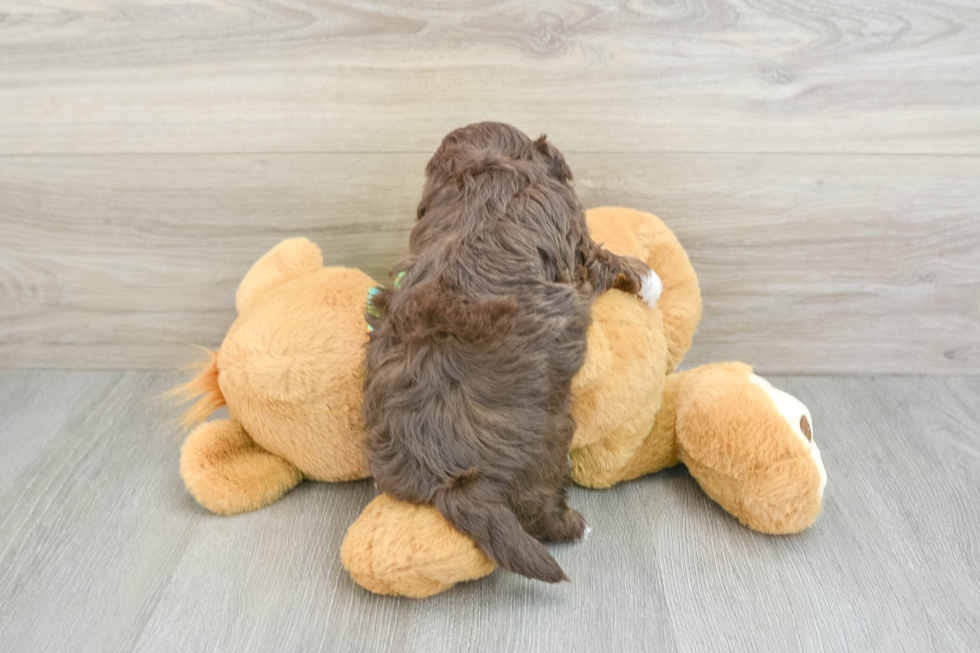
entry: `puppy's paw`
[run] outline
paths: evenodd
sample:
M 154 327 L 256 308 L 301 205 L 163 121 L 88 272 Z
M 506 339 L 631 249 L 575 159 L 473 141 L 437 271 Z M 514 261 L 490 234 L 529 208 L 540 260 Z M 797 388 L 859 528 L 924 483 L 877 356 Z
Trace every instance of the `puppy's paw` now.
M 584 517 L 577 511 L 567 507 L 562 513 L 554 515 L 540 522 L 538 526 L 541 530 L 537 537 L 546 541 L 560 543 L 566 543 L 581 540 L 587 528 Z
M 647 264 L 640 260 L 632 256 L 622 256 L 620 262 L 622 267 L 620 273 L 614 281 L 612 287 L 621 291 L 639 296 L 644 278 L 652 272 Z
M 656 306 L 663 289 L 663 284 L 657 273 L 650 268 L 649 272 L 644 274 L 641 280 L 639 295 L 642 301 L 652 308 Z
M 566 514 L 566 527 L 567 541 L 576 541 L 582 539 L 588 528 L 584 517 L 577 511 L 570 508 Z

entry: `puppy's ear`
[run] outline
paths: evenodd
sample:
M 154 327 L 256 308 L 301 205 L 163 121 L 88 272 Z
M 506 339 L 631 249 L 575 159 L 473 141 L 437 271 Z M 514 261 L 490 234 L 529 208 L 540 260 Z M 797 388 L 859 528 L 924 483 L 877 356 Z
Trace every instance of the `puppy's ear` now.
M 560 151 L 547 141 L 546 135 L 542 134 L 535 142 L 535 147 L 545 158 L 548 164 L 550 175 L 555 178 L 564 183 L 570 182 L 573 178 L 572 173 Z

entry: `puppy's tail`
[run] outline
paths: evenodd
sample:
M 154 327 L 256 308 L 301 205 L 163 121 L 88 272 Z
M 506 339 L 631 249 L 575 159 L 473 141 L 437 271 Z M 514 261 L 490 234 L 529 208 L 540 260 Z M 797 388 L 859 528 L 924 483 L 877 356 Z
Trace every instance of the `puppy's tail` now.
M 543 545 L 524 530 L 516 516 L 503 501 L 485 501 L 478 498 L 473 490 L 480 482 L 475 469 L 455 477 L 448 484 L 437 491 L 434 497 L 434 505 L 454 528 L 470 537 L 485 554 L 505 569 L 523 576 L 551 583 L 569 580 L 562 569 Z

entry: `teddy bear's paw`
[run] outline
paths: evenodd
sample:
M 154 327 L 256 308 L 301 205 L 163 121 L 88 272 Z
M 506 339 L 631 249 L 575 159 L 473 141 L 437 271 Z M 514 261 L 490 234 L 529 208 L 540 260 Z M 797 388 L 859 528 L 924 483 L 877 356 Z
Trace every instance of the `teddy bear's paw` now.
M 768 393 L 780 414 L 787 422 L 792 430 L 807 448 L 820 474 L 819 496 L 823 496 L 827 480 L 826 472 L 822 462 L 820 452 L 813 439 L 813 422 L 809 410 L 800 400 L 786 392 L 775 387 L 767 380 L 757 375 L 751 374 L 751 382 Z
M 452 528 L 433 506 L 419 506 L 399 501 L 383 493 L 375 498 L 349 528 L 341 546 L 341 561 L 355 582 L 373 593 L 422 598 L 444 591 L 459 582 L 477 579 L 490 573 L 497 567 L 475 544 L 473 540 Z
M 658 301 L 663 291 L 663 286 L 662 281 L 655 271 L 651 269 L 649 272 L 642 277 L 639 295 L 642 301 L 652 308 L 656 307 Z
M 192 432 L 182 446 L 180 462 L 180 473 L 188 491 L 203 507 L 217 514 L 233 515 L 256 510 L 276 501 L 302 480 L 302 474 L 289 462 L 263 449 L 253 441 L 238 422 L 226 419 L 202 423 Z

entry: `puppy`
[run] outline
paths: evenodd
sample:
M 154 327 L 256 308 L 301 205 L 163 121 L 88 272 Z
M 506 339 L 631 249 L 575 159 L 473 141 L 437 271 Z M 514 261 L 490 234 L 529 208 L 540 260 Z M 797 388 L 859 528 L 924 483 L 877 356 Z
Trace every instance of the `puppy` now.
M 573 177 L 560 152 L 543 137 L 534 141 L 512 126 L 496 123 L 479 123 L 455 130 L 446 137 L 426 167 L 427 181 L 409 242 L 409 256 L 393 270 L 404 273 L 395 290 L 383 290 L 372 296 L 364 394 L 370 466 L 379 490 L 405 502 L 434 505 L 454 528 L 472 538 L 481 550 L 503 568 L 534 579 L 555 583 L 568 578 L 540 541 L 567 542 L 582 538 L 586 522 L 566 501 L 570 475 L 567 453 L 576 426 L 569 413 L 570 381 L 585 361 L 591 302 L 610 287 L 636 294 L 660 282 L 643 262 L 605 251 L 590 238 L 582 209 L 571 184 Z

